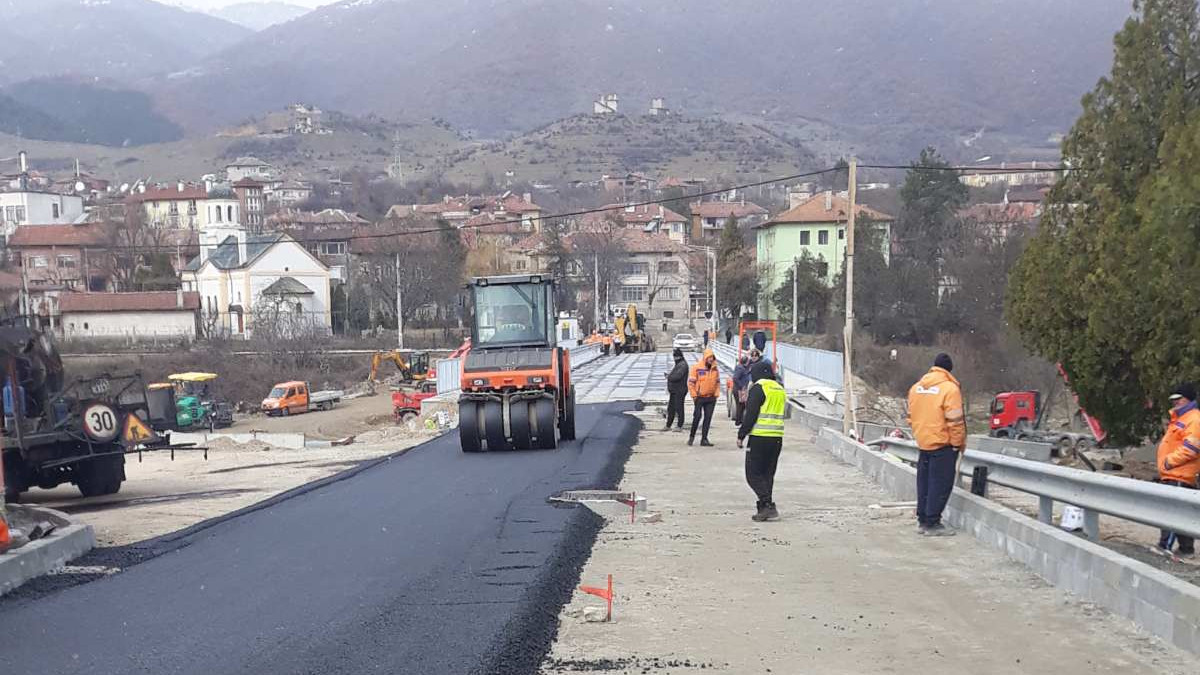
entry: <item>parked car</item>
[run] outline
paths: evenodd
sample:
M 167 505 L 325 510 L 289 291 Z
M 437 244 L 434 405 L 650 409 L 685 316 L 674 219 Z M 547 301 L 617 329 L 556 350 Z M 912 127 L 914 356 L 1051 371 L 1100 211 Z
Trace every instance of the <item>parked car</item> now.
M 676 334 L 673 340 L 673 348 L 677 348 L 686 351 L 696 350 L 697 346 L 697 342 L 695 336 L 686 333 Z

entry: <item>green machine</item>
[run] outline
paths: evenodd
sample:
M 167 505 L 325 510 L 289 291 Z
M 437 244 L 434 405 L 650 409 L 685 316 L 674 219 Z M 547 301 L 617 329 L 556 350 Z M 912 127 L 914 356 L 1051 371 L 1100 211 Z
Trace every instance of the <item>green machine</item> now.
M 176 423 L 175 429 L 181 431 L 203 428 L 212 429 L 231 426 L 233 422 L 232 409 L 228 403 L 217 399 L 215 382 L 219 376 L 213 373 L 188 372 L 168 375 L 168 383 L 158 383 L 150 385 L 151 393 L 170 391 L 173 396 Z

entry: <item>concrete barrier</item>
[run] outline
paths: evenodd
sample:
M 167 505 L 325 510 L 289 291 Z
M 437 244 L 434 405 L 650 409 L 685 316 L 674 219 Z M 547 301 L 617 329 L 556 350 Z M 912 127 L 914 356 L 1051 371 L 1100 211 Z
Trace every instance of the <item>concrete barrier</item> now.
M 1194 654 L 1200 655 L 1200 588 L 1167 573 L 958 488 L 952 494 L 945 516 L 948 523 L 1030 568 L 1038 576 L 1085 601 L 1092 602 L 1136 623 L 1141 629 Z M 897 500 L 915 500 L 915 470 L 894 457 L 874 450 L 840 434 L 840 421 L 813 415 L 797 409 L 788 425 L 797 428 L 818 429 L 818 445 L 870 477 Z
M 24 519 L 29 520 L 43 519 L 55 523 L 58 527 L 51 535 L 31 542 L 21 547 L 0 555 L 0 595 L 7 594 L 29 580 L 56 570 L 95 547 L 94 529 L 89 525 L 72 522 L 66 514 L 48 508 L 12 505 L 7 508 L 14 511 L 19 510 L 30 512 Z

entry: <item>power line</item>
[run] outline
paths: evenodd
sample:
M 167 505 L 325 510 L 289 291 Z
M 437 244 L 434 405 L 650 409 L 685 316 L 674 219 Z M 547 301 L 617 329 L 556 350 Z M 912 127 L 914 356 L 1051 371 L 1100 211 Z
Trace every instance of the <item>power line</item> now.
M 743 190 L 818 176 L 844 170 L 837 167 L 829 167 L 824 169 L 774 178 L 673 197 L 625 203 L 542 216 L 541 220 L 558 220 L 645 206 L 662 205 L 682 199 L 694 199 L 722 194 L 736 190 Z M 306 239 L 304 243 L 345 242 L 424 234 L 433 234 L 443 232 L 447 228 L 438 227 L 434 228 L 418 228 L 395 231 L 368 233 L 333 239 Z M 114 245 L 97 244 L 81 247 L 102 250 L 152 250 L 173 252 L 188 245 Z M 523 224 L 525 220 L 519 218 L 501 220 L 485 223 L 467 224 L 457 227 L 450 225 L 449 231 L 475 230 L 506 225 Z

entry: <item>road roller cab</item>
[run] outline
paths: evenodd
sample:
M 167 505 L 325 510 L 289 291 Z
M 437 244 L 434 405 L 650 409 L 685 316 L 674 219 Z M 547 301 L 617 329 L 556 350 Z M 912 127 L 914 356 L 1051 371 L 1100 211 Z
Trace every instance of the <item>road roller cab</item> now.
M 569 351 L 555 344 L 554 282 L 541 274 L 473 278 L 468 287 L 474 312 L 472 331 L 472 349 L 463 361 L 459 410 L 459 430 L 463 452 L 472 452 L 557 447 L 558 440 L 573 440 L 575 436 L 574 394 L 570 376 Z

